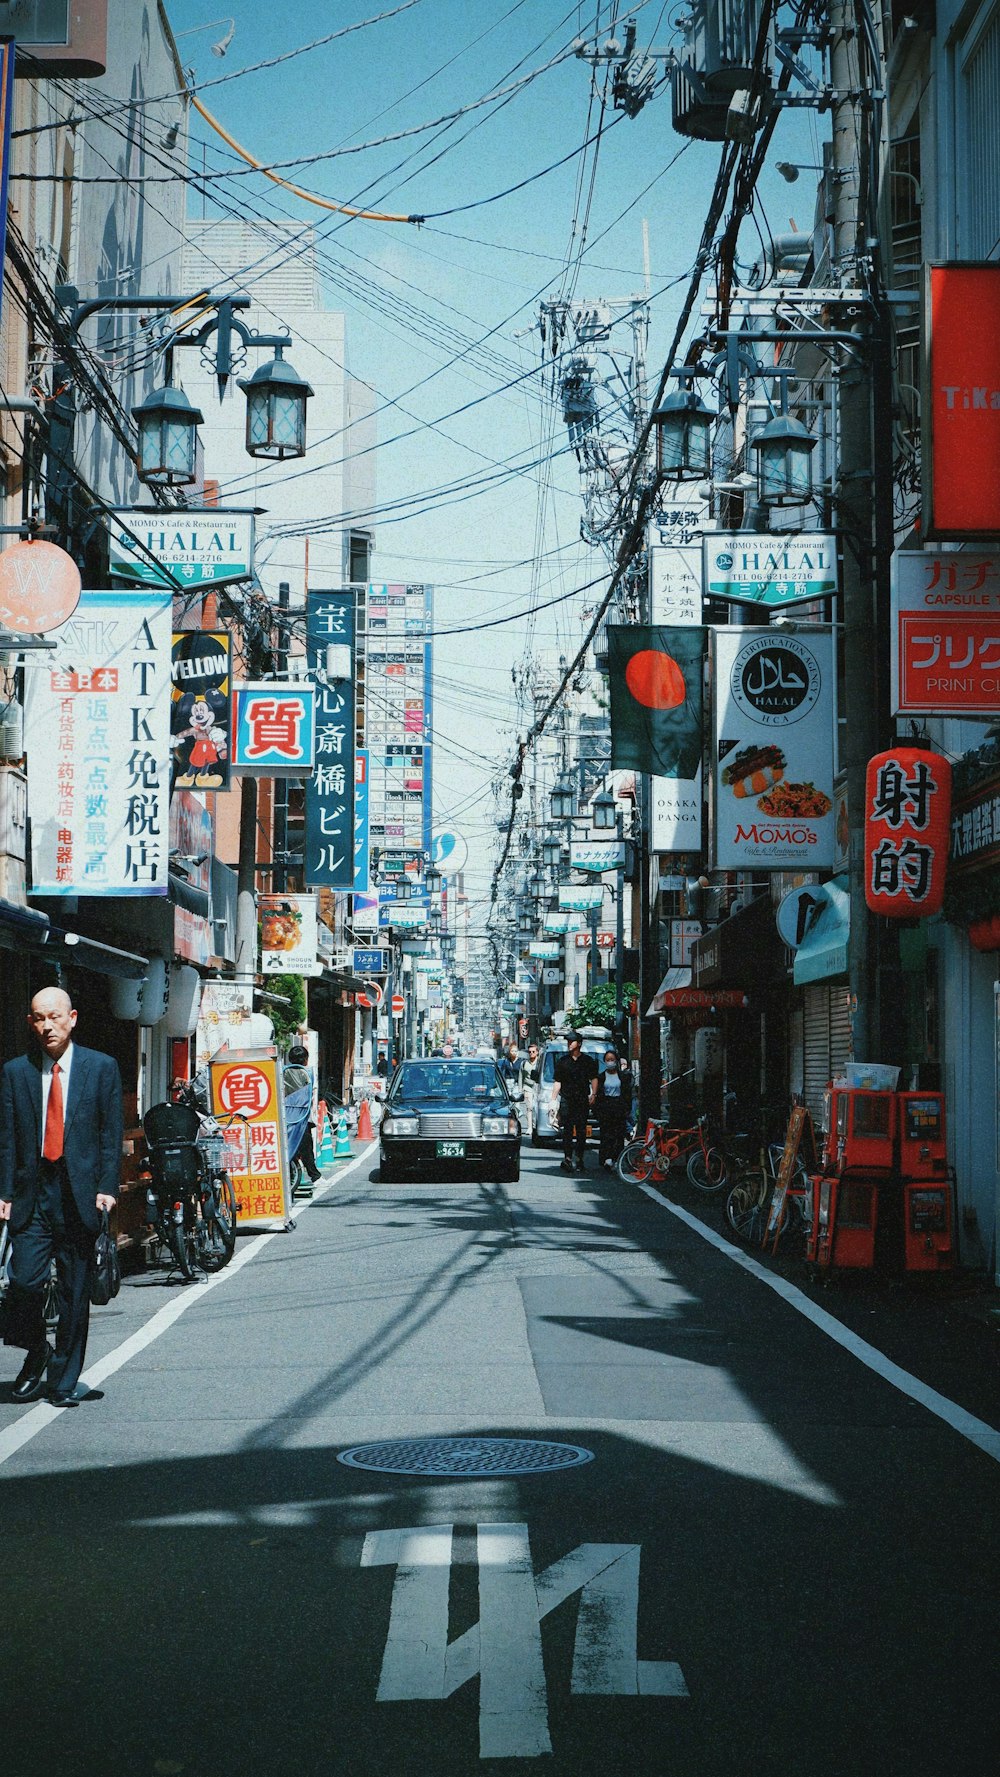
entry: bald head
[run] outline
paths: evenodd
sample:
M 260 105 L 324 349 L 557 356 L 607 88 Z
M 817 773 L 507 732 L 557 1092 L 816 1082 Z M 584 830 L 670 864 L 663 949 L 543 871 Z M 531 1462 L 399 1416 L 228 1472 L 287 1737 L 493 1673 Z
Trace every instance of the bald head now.
M 51 987 L 42 990 L 34 996 L 28 1018 L 29 1025 L 44 1054 L 57 1061 L 70 1043 L 77 1018 L 69 994 L 60 988 Z

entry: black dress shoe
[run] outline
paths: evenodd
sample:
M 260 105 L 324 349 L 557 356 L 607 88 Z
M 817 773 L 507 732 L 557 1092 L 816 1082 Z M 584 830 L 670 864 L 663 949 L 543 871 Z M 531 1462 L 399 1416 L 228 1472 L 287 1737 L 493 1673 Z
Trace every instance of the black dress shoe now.
M 51 1354 L 48 1344 L 38 1350 L 29 1352 L 12 1388 L 12 1398 L 19 1403 L 29 1402 L 37 1398 L 44 1392 L 47 1367 Z
M 68 1391 L 52 1391 L 49 1396 L 50 1403 L 55 1406 L 64 1407 L 74 1407 L 87 1400 L 99 1400 L 103 1398 L 103 1392 L 86 1388 L 82 1383 L 78 1383 L 74 1388 Z
M 560 1163 L 560 1170 L 571 1174 L 574 1170 L 573 1163 L 568 1159 L 563 1159 Z

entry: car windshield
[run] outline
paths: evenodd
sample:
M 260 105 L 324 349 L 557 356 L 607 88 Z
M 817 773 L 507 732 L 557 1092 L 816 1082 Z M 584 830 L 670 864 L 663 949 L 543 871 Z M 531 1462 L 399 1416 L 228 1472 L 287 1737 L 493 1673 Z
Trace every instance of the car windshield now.
M 391 1102 L 417 1103 L 477 1099 L 506 1099 L 507 1093 L 494 1064 L 470 1060 L 439 1063 L 403 1062 L 389 1097 Z

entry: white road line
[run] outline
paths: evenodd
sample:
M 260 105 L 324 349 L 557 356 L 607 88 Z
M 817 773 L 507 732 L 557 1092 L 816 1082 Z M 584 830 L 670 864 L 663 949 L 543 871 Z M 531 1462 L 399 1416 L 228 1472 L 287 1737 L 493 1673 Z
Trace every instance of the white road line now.
M 391 1565 L 395 1567 L 389 1626 L 376 1698 L 378 1702 L 444 1698 L 447 1650 L 450 1573 L 453 1539 L 451 1524 L 399 1531 L 368 1532 L 362 1555 L 361 1566 Z
M 530 1758 L 551 1753 L 546 1687 L 537 1604 L 527 1528 L 523 1523 L 478 1526 L 480 1669 L 480 1758 Z
M 204 1282 L 188 1286 L 160 1310 L 141 1328 L 86 1371 L 81 1379 L 82 1386 L 94 1389 L 156 1341 L 191 1307 L 202 1301 L 207 1294 L 243 1268 L 283 1229 L 279 1227 L 254 1237 L 223 1270 L 208 1277 Z M 0 1466 L 53 1422 L 66 1417 L 66 1410 L 40 1402 L 0 1433 Z M 312 1199 L 294 1206 L 297 1219 L 331 1188 L 357 1167 L 365 1162 L 378 1147 L 374 1141 L 318 1187 Z
M 904 1395 L 923 1407 L 996 1462 L 1000 1462 L 1000 1432 L 906 1371 L 819 1306 L 793 1284 L 765 1267 L 651 1186 L 640 1185 L 641 1190 L 719 1251 L 762 1282 L 825 1334 Z

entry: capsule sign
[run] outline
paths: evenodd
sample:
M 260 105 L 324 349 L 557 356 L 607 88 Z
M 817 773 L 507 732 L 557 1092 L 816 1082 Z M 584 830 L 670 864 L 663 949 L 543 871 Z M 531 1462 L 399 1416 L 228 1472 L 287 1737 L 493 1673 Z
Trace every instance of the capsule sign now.
M 923 917 L 938 912 L 942 906 L 949 841 L 952 774 L 950 764 L 940 755 L 920 747 L 900 746 L 871 758 L 866 774 L 865 889 L 867 907 L 874 913 L 897 918 Z

